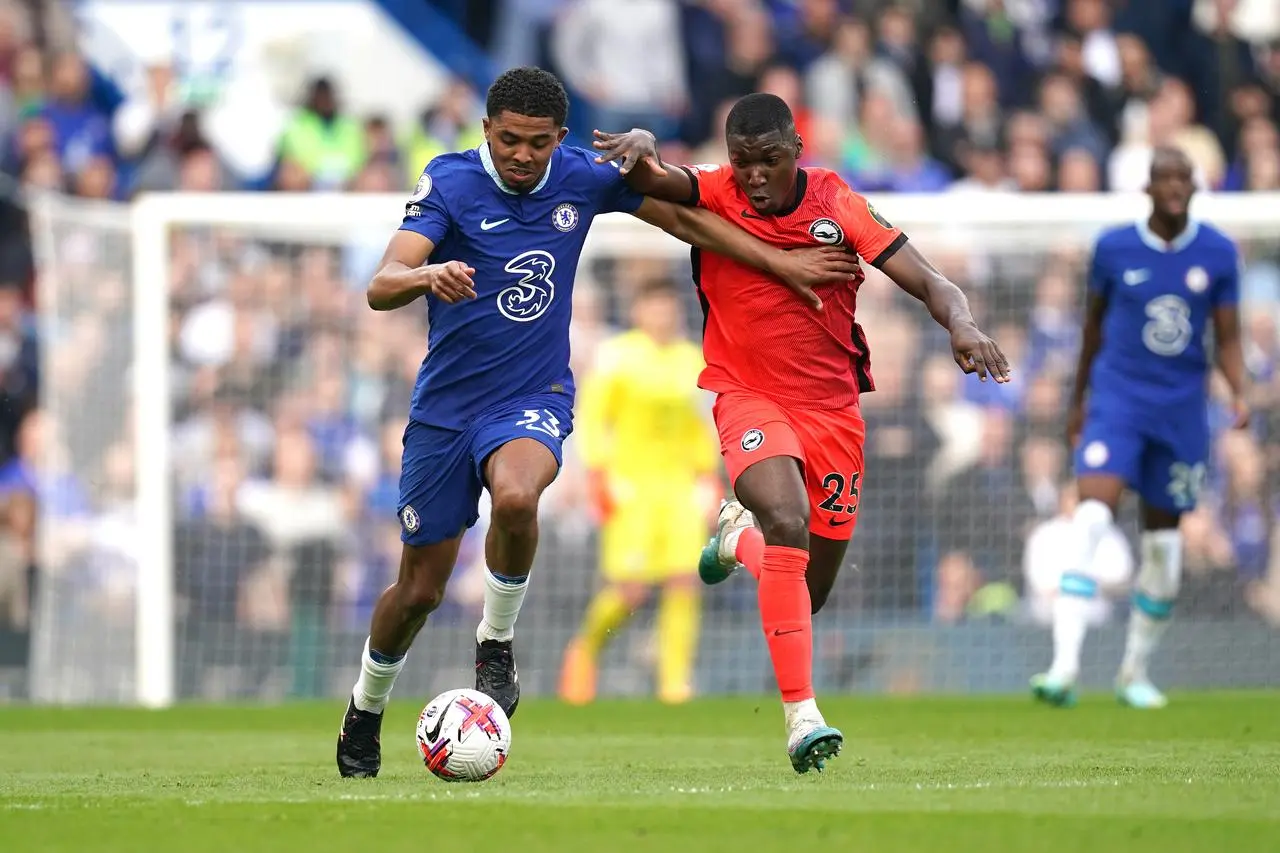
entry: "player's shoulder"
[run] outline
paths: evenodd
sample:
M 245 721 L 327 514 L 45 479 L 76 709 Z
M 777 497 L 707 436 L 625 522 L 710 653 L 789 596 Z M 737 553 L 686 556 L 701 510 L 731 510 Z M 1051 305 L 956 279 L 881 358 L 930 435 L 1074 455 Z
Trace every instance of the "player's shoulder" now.
M 1143 248 L 1144 244 L 1138 223 L 1126 223 L 1103 228 L 1096 236 L 1094 242 L 1095 251 L 1099 254 L 1111 254 L 1137 250 Z
M 468 149 L 463 151 L 443 153 L 432 158 L 423 170 L 430 173 L 434 176 L 441 176 L 457 174 L 473 174 L 484 171 L 477 149 Z
M 447 187 L 468 182 L 484 175 L 483 166 L 475 149 L 469 149 L 464 151 L 441 154 L 431 159 L 425 166 L 414 193 L 414 198 L 420 200 L 430 194 L 433 189 Z
M 593 151 L 573 145 L 561 144 L 553 156 L 558 160 L 552 165 L 558 165 L 563 168 L 573 170 L 581 168 L 593 169 L 599 166 L 609 164 L 598 164 L 594 162 L 598 155 Z M 615 163 L 612 168 L 616 171 L 618 167 Z
M 1095 242 L 1101 245 L 1117 248 L 1141 244 L 1142 240 L 1138 223 L 1123 223 L 1105 227 L 1098 233 Z
M 856 195 L 860 195 L 839 173 L 826 168 L 805 166 L 804 169 L 807 179 L 812 187 L 828 188 L 847 191 Z
M 731 190 L 737 186 L 732 169 L 728 164 L 716 163 L 692 163 L 682 167 L 697 179 L 700 189 L 705 193 L 707 189 Z
M 595 183 L 616 181 L 621 178 L 619 163 L 612 161 L 604 163 L 596 163 L 597 152 L 572 145 L 559 145 L 550 165 L 552 172 L 552 180 L 560 184 L 582 182 Z
M 1204 221 L 1196 222 L 1197 232 L 1193 246 L 1197 250 L 1205 250 L 1215 252 L 1222 252 L 1233 256 L 1238 252 L 1236 242 L 1228 235 L 1216 226 Z

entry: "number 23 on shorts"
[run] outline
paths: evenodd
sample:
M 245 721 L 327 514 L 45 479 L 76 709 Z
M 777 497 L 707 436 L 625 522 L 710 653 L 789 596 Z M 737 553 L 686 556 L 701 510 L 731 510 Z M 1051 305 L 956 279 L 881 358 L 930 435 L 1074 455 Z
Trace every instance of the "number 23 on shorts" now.
M 523 411 L 523 417 L 517 421 L 516 426 L 520 426 L 532 431 L 537 431 L 557 439 L 561 438 L 560 421 L 553 413 L 548 410 L 528 409 Z

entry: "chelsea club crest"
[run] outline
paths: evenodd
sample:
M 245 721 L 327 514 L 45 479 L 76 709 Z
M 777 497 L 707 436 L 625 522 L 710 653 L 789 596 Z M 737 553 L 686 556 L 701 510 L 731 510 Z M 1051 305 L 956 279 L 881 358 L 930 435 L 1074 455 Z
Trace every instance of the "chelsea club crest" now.
M 568 232 L 573 230 L 577 225 L 579 221 L 579 214 L 575 206 L 570 203 L 564 203 L 557 206 L 552 213 L 552 220 L 555 227 L 562 232 Z

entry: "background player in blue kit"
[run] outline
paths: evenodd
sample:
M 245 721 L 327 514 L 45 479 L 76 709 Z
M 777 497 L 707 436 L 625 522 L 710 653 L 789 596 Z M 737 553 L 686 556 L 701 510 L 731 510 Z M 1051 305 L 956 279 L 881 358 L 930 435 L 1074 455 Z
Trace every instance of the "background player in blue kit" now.
M 1119 700 L 1137 708 L 1162 708 L 1167 701 L 1148 679 L 1147 664 L 1167 625 L 1180 584 L 1182 548 L 1179 517 L 1195 507 L 1209 455 L 1208 388 L 1210 361 L 1205 331 L 1211 323 L 1217 362 L 1232 392 L 1236 429 L 1249 423 L 1238 310 L 1239 256 L 1231 240 L 1213 227 L 1189 219 L 1189 203 L 1194 190 L 1192 163 L 1180 149 L 1160 148 L 1153 155 L 1148 192 L 1153 204 L 1149 221 L 1106 231 L 1097 241 L 1090 274 L 1088 306 L 1068 430 L 1073 445 L 1080 502 L 1073 519 L 1076 547 L 1072 569 L 1064 573 L 1053 613 L 1054 659 L 1050 670 L 1031 679 L 1034 696 L 1059 707 L 1072 704 L 1090 600 L 1101 593 L 1089 570 L 1098 545 L 1114 523 L 1117 506 L 1127 486 L 1142 498 L 1141 566 L 1134 587 L 1127 646 L 1116 684 Z
M 572 432 L 573 377 L 569 369 L 570 296 L 579 257 L 593 216 L 612 211 L 630 212 L 684 240 L 772 272 L 814 303 L 812 285 L 846 279 L 857 271 L 857 259 L 833 247 L 791 253 L 773 249 L 711 213 L 646 199 L 628 189 L 615 165 L 595 163 L 595 152 L 561 146 L 567 109 L 565 90 L 553 75 L 535 68 L 516 68 L 501 75 L 488 92 L 484 144 L 474 150 L 437 157 L 426 168 L 367 293 L 374 310 L 392 310 L 426 296 L 430 325 L 427 357 L 420 368 L 406 428 L 398 510 L 404 543 L 398 579 L 379 599 L 336 751 L 342 776 L 376 776 L 379 770 L 381 716 L 410 644 L 443 595 L 464 531 L 474 524 L 482 487 L 491 492 L 492 516 L 486 542 L 486 588 L 476 650 L 476 686 L 513 715 L 520 695 L 511 641 L 538 539 L 537 510 L 540 495 L 559 473 L 562 441 Z

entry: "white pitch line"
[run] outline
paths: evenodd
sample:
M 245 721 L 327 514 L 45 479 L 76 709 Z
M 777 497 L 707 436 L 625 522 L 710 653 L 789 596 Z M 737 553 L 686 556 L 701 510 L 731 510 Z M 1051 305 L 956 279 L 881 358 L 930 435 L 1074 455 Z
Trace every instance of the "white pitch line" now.
M 186 798 L 177 801 L 189 807 L 202 807 L 229 804 L 267 805 L 336 802 L 370 802 L 460 800 L 545 800 L 572 803 L 576 801 L 608 802 L 615 798 L 644 797 L 660 797 L 664 794 L 687 796 L 712 796 L 740 793 L 810 793 L 811 789 L 791 785 L 762 784 L 698 787 L 673 786 L 664 791 L 645 789 L 604 793 L 602 797 L 568 796 L 563 792 L 506 790 L 502 788 L 459 786 L 433 791 L 382 793 L 345 793 L 266 796 Z M 958 783 L 868 783 L 839 786 L 838 791 L 854 793 L 931 793 L 995 790 L 1099 790 L 1133 786 L 1134 781 L 1117 780 L 1070 780 L 1013 782 L 1005 780 Z M 109 806 L 109 798 L 77 799 L 0 803 L 0 810 L 14 811 Z M 127 808 L 176 801 L 166 797 L 143 799 L 130 795 Z M 1188 786 L 1197 783 L 1189 778 L 1178 784 Z

